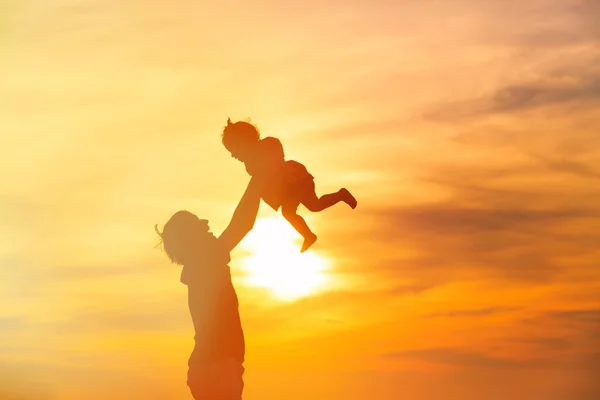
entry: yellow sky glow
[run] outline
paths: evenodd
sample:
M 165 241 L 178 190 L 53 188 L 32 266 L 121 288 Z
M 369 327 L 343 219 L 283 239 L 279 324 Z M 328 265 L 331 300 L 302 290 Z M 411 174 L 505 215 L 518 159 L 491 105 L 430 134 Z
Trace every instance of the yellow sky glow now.
M 227 119 L 252 119 L 264 135 L 281 139 L 287 157 L 304 163 L 314 176 L 318 195 L 348 187 L 360 201 L 356 211 L 340 204 L 319 214 L 299 209 L 319 238 L 308 253 L 299 254 L 301 240 L 281 216 L 262 204 L 255 230 L 233 251 L 231 266 L 247 342 L 245 400 L 482 399 L 555 400 L 600 398 L 600 388 L 593 374 L 598 368 L 600 316 L 600 207 L 600 98 L 598 2 L 593 0 L 419 1 L 204 1 L 30 0 L 0 4 L 0 398 L 51 399 L 190 399 L 185 383 L 186 363 L 194 338 L 179 272 L 156 246 L 155 224 L 163 225 L 174 212 L 185 208 L 208 220 L 216 235 L 223 231 L 249 179 L 242 165 L 223 148 L 219 134 Z

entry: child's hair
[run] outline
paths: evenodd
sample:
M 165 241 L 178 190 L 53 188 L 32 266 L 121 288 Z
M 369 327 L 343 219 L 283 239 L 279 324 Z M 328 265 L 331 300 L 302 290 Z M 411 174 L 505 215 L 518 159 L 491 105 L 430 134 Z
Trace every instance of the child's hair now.
M 161 233 L 155 224 L 155 230 L 162 240 L 158 243 L 157 248 L 161 243 L 165 251 L 172 263 L 179 265 L 183 265 L 193 258 L 198 249 L 198 237 L 196 233 L 200 225 L 204 229 L 205 224 L 207 234 L 209 230 L 208 221 L 204 220 L 199 220 L 197 216 L 187 210 L 183 210 L 175 213 L 165 225 Z
M 237 123 L 232 123 L 230 118 L 227 119 L 227 124 L 223 130 L 222 137 L 222 141 L 226 148 L 231 143 L 235 141 L 240 142 L 251 142 L 260 140 L 260 134 L 258 128 L 254 125 L 249 122 L 241 121 L 235 122 Z

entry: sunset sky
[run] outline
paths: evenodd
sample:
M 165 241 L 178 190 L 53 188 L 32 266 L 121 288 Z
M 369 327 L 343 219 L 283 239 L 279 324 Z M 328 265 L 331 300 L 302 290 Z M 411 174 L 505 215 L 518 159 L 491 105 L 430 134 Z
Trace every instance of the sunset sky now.
M 316 215 L 299 208 L 320 238 L 307 254 L 299 255 L 301 238 L 263 202 L 255 229 L 232 254 L 231 266 L 247 343 L 244 400 L 472 400 L 591 400 L 600 398 L 600 384 L 593 375 L 600 367 L 600 4 L 597 0 L 353 0 L 314 1 L 0 0 L 0 400 L 191 399 L 185 380 L 194 335 L 179 271 L 157 246 L 154 224 L 163 225 L 176 210 L 187 209 L 209 220 L 216 235 L 224 229 L 249 179 L 242 164 L 232 158 L 219 141 L 226 119 L 251 119 L 265 135 L 281 139 L 287 157 L 304 163 L 314 177 L 318 194 L 348 187 L 360 202 L 355 211 L 342 204 Z

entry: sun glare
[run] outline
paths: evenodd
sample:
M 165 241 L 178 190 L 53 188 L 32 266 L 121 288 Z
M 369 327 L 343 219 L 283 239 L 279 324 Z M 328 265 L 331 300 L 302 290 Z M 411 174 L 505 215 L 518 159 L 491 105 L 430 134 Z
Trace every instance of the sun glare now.
M 311 249 L 304 253 L 300 253 L 300 247 L 302 239 L 283 217 L 258 219 L 254 228 L 242 244 L 251 254 L 242 260 L 242 268 L 248 273 L 244 282 L 250 286 L 268 288 L 279 300 L 293 300 L 310 295 L 322 290 L 327 282 L 327 274 L 328 260 Z

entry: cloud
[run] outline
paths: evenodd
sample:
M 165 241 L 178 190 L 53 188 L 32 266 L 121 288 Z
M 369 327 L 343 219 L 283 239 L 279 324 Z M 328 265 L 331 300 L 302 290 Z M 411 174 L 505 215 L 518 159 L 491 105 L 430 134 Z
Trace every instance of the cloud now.
M 562 121 L 537 121 L 530 125 L 504 126 L 500 124 L 493 124 L 479 123 L 456 134 L 451 138 L 456 142 L 465 146 L 479 147 L 491 151 L 509 151 L 522 152 L 522 154 L 535 160 L 540 168 L 536 169 L 534 164 L 514 165 L 510 169 L 520 168 L 520 172 L 568 172 L 587 178 L 595 178 L 597 174 L 597 167 L 593 165 L 594 155 L 600 147 L 600 136 L 596 128 L 600 123 L 600 115 L 587 115 L 583 118 L 570 118 L 566 114 Z M 472 174 L 487 173 L 483 171 L 472 171 Z
M 576 11 L 581 16 L 582 22 L 582 28 L 590 33 L 590 38 L 594 38 L 596 42 L 600 42 L 600 35 L 597 34 L 600 33 L 600 27 L 598 24 L 598 20 L 600 17 L 600 5 L 597 1 L 593 0 L 583 0 L 578 2 L 573 6 Z
M 415 359 L 429 363 L 442 364 L 463 367 L 504 368 L 522 368 L 543 367 L 544 363 L 540 360 L 531 360 L 504 358 L 492 356 L 460 348 L 431 348 L 427 349 L 412 350 L 396 352 L 392 352 L 385 355 L 387 357 L 401 359 Z
M 486 72 L 481 69 L 477 72 L 489 74 L 488 84 L 481 90 L 470 90 L 467 82 L 462 98 L 456 95 L 446 101 L 434 103 L 423 114 L 426 120 L 457 125 L 501 118 L 518 118 L 528 111 L 544 111 L 543 117 L 553 119 L 576 112 L 591 111 L 600 103 L 600 75 L 595 67 L 600 59 L 600 38 L 597 17 L 600 13 L 597 2 L 589 0 L 575 2 L 531 2 L 526 6 L 513 1 L 501 12 L 486 24 L 477 37 L 478 43 L 488 49 L 496 49 Z M 488 4 L 482 18 L 487 18 L 493 6 Z M 496 73 L 496 65 L 507 65 L 500 74 Z M 531 126 L 533 112 L 527 114 L 527 125 Z M 545 23 L 531 23 L 536 19 L 548 21 Z M 508 24 L 514 29 L 505 29 Z
M 600 172 L 587 163 L 574 159 L 546 157 L 539 155 L 531 155 L 551 171 L 564 173 L 588 179 L 600 179 Z
M 573 48 L 597 44 L 600 40 L 598 34 L 597 17 L 599 13 L 599 8 L 595 0 L 584 0 L 576 2 L 560 1 L 551 3 L 544 1 L 532 1 L 524 5 L 516 1 L 510 1 L 492 4 L 492 10 L 489 3 L 485 16 L 494 15 L 489 28 L 482 31 L 481 39 L 492 46 L 500 44 L 511 46 L 511 50 L 521 50 L 523 55 L 531 56 L 535 52 L 549 52 L 553 54 Z M 511 24 L 514 29 L 506 30 L 506 24 Z M 536 19 L 546 23 L 535 23 Z
M 181 304 L 174 304 L 169 308 L 148 304 L 139 304 L 137 308 L 130 306 L 125 308 L 103 311 L 90 311 L 60 325 L 60 330 L 67 332 L 73 332 L 102 335 L 108 333 L 115 333 L 136 332 L 140 334 L 146 333 L 169 332 L 185 332 L 192 328 L 191 322 L 185 301 Z
M 553 370 L 576 371 L 583 376 L 588 373 L 593 373 L 599 365 L 600 357 L 600 352 L 594 351 L 586 351 L 561 354 L 557 352 L 544 352 L 532 357 L 524 358 L 499 357 L 461 347 L 438 347 L 386 353 L 383 357 L 400 360 L 416 360 L 427 363 L 450 366 L 465 370 L 474 368 L 478 369 L 501 370 L 519 370 L 530 373 L 535 370 Z
M 552 106 L 566 106 L 575 104 L 581 106 L 587 105 L 591 106 L 600 103 L 600 74 L 572 76 L 570 80 L 560 79 L 551 79 L 511 84 L 504 86 L 489 94 L 479 98 L 436 106 L 434 110 L 426 113 L 425 117 L 433 121 L 442 122 L 460 123 L 472 120 L 476 120 L 499 114 L 512 114 L 535 109 Z
M 575 325 L 579 327 L 584 326 L 592 328 L 597 328 L 600 332 L 600 309 L 580 309 L 578 310 L 560 310 L 547 312 L 546 317 L 569 324 L 570 326 Z
M 385 213 L 391 229 L 402 226 L 406 229 L 426 235 L 463 235 L 511 232 L 516 233 L 521 232 L 526 233 L 539 228 L 567 220 L 594 217 L 599 217 L 600 213 L 594 210 L 580 209 L 528 210 L 515 207 L 472 207 L 444 203 L 440 204 L 409 207 Z M 402 236 L 408 232 L 402 232 Z
M 149 266 L 145 266 L 140 262 L 135 263 L 118 265 L 88 265 L 84 264 L 77 266 L 53 266 L 41 272 L 36 272 L 37 275 L 43 275 L 44 281 L 57 282 L 79 282 L 96 280 L 106 278 L 110 278 L 128 275 L 135 275 L 142 276 L 157 272 L 158 270 Z
M 469 310 L 452 310 L 434 313 L 426 315 L 426 317 L 431 318 L 473 318 L 482 317 L 505 313 L 510 312 L 515 310 L 515 308 L 503 307 L 489 307 L 489 308 Z
M 484 165 L 449 165 L 432 167 L 424 173 L 423 181 L 444 189 L 446 194 L 443 199 L 362 211 L 373 222 L 365 227 L 360 237 L 366 238 L 364 246 L 387 245 L 388 260 L 378 259 L 376 271 L 396 278 L 407 277 L 438 284 L 452 280 L 470 279 L 474 277 L 507 280 L 515 283 L 546 284 L 557 279 L 561 273 L 569 271 L 577 260 L 593 259 L 600 236 L 595 226 L 600 222 L 600 208 L 594 200 L 597 189 L 588 183 L 590 174 L 595 173 L 591 166 L 581 161 L 558 162 L 544 155 L 543 161 L 509 163 L 504 167 L 492 167 Z M 572 181 L 572 189 L 566 192 L 562 189 L 560 175 L 566 174 L 585 177 L 587 181 Z M 577 264 L 580 269 L 593 273 L 593 267 Z M 557 185 L 537 183 L 543 178 L 547 182 L 555 181 Z M 373 258 L 377 259 L 379 253 L 374 253 Z
M 26 319 L 20 316 L 6 317 L 0 317 L 0 328 L 3 332 L 7 332 L 12 331 L 10 332 L 18 331 L 22 329 L 26 326 Z
M 343 254 L 346 260 L 335 267 L 340 274 L 358 274 L 365 282 L 386 287 L 385 291 L 396 291 L 396 298 L 426 295 L 427 290 L 448 284 L 475 280 L 531 288 L 555 283 L 576 284 L 579 278 L 574 271 L 590 277 L 588 283 L 596 280 L 594 261 L 600 236 L 596 227 L 600 220 L 600 208 L 595 200 L 599 191 L 594 181 L 587 178 L 587 172 L 594 172 L 592 164 L 577 160 L 578 169 L 555 162 L 543 162 L 556 157 L 544 155 L 542 161 L 531 156 L 507 161 L 500 166 L 460 161 L 421 169 L 421 182 L 443 190 L 444 195 L 428 201 L 417 201 L 383 207 L 368 205 L 359 211 L 360 225 L 351 225 L 345 220 L 336 223 L 322 237 L 328 237 L 332 247 L 344 247 L 350 240 L 354 245 Z M 473 314 L 504 310 L 505 306 L 499 303 L 483 305 L 481 311 L 474 310 Z M 571 190 L 564 190 L 564 174 L 577 176 L 584 174 L 586 179 L 569 181 Z M 367 262 L 364 254 L 370 254 Z
M 533 350 L 540 354 L 552 354 L 577 368 L 586 368 L 591 365 L 598 365 L 600 350 L 600 310 L 593 308 L 574 308 L 567 310 L 542 310 L 526 318 L 520 319 L 514 322 L 514 328 L 528 333 L 518 338 L 511 335 L 505 339 L 509 342 L 519 342 L 534 346 Z
M 566 234 L 561 234 L 559 229 L 561 225 L 598 217 L 594 210 L 579 209 L 527 210 L 516 207 L 474 207 L 460 206 L 451 202 L 393 209 L 377 213 L 382 224 L 374 235 L 390 244 L 409 245 L 420 255 L 403 263 L 414 266 L 416 275 L 421 267 L 437 265 L 436 270 L 440 277 L 470 270 L 498 278 L 543 282 L 555 277 L 560 268 L 554 259 L 559 253 L 552 250 L 552 243 L 561 241 Z M 564 250 L 571 254 L 580 253 L 582 248 L 587 248 L 587 252 L 593 251 L 592 243 L 578 245 L 575 241 L 573 248 Z M 553 236 L 546 237 L 542 235 L 551 230 Z M 406 273 L 399 269 L 398 275 Z
M 531 337 L 527 336 L 528 337 L 514 337 L 505 339 L 507 342 L 523 344 L 534 347 L 544 349 L 544 351 L 561 351 L 569 349 L 573 347 L 573 340 L 563 337 L 554 337 L 532 336 Z

